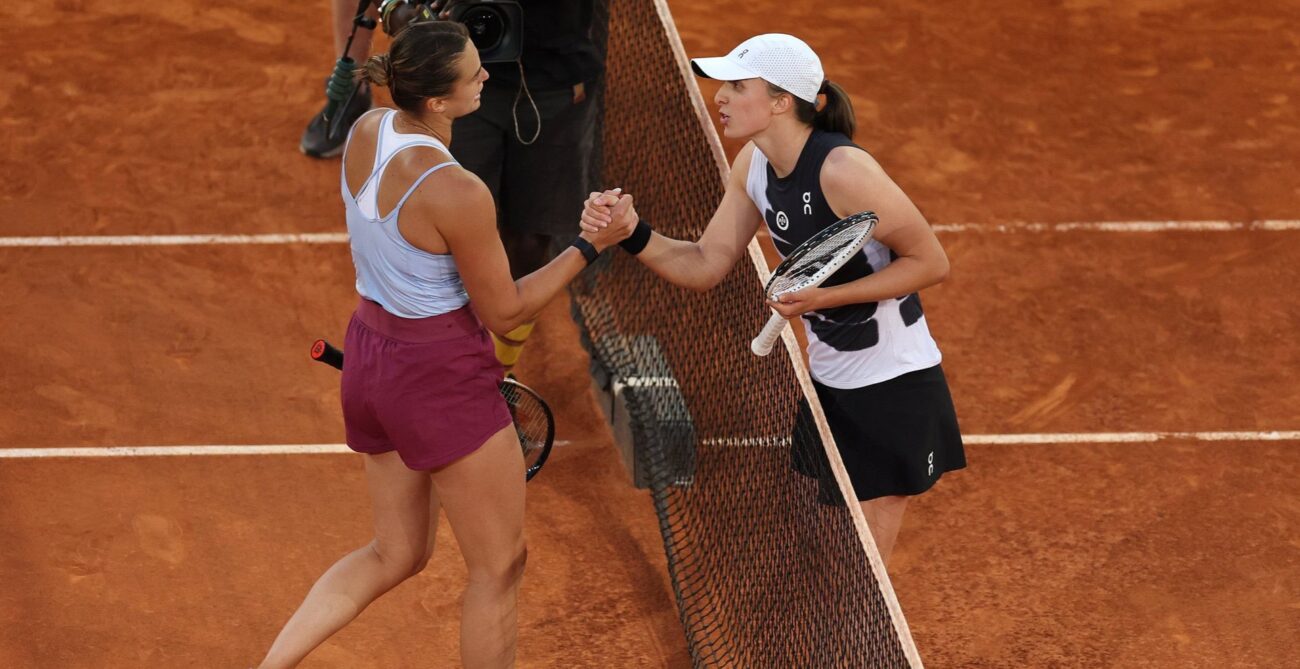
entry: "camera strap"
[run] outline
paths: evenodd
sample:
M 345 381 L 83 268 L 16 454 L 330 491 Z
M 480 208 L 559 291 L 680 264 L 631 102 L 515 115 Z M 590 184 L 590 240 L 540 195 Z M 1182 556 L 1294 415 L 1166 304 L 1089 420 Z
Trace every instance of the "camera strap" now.
M 542 120 L 540 116 L 540 112 L 527 86 L 522 60 L 516 60 L 520 75 L 520 87 L 516 94 L 512 107 L 512 119 L 516 136 L 523 145 L 527 146 L 533 144 L 540 136 Z M 522 137 L 519 126 L 518 107 L 520 98 L 526 96 L 533 111 L 537 122 L 536 129 L 531 138 L 526 140 Z

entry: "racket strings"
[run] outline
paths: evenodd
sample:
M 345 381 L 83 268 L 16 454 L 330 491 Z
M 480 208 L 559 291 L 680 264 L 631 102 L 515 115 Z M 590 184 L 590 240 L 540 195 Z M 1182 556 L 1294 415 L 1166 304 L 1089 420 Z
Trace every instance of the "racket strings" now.
M 769 297 L 775 297 L 783 293 L 801 289 L 812 283 L 826 267 L 847 254 L 856 253 L 867 232 L 872 228 L 868 221 L 845 226 L 841 229 L 831 232 L 821 241 L 798 257 L 791 257 L 788 267 L 778 268 L 779 272 L 773 276 L 767 290 Z
M 502 383 L 501 391 L 509 409 L 527 463 L 530 467 L 545 449 L 552 436 L 552 418 L 542 400 L 530 391 L 512 383 Z

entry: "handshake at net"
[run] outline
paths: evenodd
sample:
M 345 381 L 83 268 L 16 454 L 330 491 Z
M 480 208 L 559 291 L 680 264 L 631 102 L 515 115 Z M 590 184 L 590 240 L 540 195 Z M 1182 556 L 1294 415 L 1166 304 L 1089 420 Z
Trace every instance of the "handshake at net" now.
M 583 233 L 608 239 L 609 244 L 617 243 L 627 239 L 635 230 L 640 217 L 635 210 L 632 194 L 623 194 L 621 187 L 601 192 L 592 192 L 584 203 L 584 208 L 579 222 Z

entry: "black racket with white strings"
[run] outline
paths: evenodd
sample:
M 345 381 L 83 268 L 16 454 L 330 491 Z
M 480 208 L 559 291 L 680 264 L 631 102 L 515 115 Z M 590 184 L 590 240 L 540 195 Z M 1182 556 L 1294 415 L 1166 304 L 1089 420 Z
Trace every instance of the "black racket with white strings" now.
M 868 211 L 848 216 L 822 230 L 794 249 L 774 270 L 765 287 L 765 292 L 769 300 L 778 301 L 782 295 L 818 286 L 858 253 L 870 238 L 878 219 L 875 213 Z M 786 323 L 786 318 L 775 312 L 751 344 L 751 351 L 758 356 L 767 356 L 779 338 Z
M 506 378 L 500 382 L 500 391 L 509 408 L 524 455 L 526 480 L 531 480 L 546 462 L 554 442 L 555 430 L 554 417 L 548 405 L 536 392 L 512 378 Z M 342 370 L 344 357 L 343 351 L 323 340 L 316 340 L 311 349 L 311 358 Z

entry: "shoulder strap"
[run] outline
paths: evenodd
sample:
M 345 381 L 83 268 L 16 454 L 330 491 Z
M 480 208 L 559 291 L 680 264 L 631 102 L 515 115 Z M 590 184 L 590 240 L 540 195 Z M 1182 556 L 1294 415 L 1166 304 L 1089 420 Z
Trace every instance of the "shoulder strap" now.
M 416 179 L 400 199 L 396 206 L 389 213 L 386 217 L 391 216 L 394 212 L 398 212 L 404 205 L 407 200 L 421 184 L 426 178 L 443 168 L 453 165 L 457 165 L 456 161 L 447 161 L 434 166 L 423 173 Z

